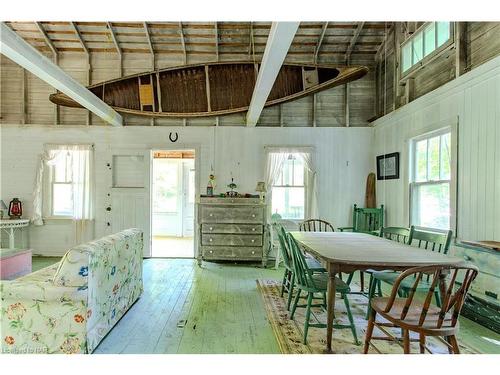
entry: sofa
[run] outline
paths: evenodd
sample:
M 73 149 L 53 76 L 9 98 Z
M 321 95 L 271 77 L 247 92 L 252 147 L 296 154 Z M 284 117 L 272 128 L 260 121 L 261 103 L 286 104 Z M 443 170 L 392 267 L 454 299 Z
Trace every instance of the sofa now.
M 43 353 L 91 353 L 106 335 L 141 295 L 143 291 L 142 271 L 143 239 L 142 231 L 138 229 L 128 229 L 121 232 L 69 249 L 59 263 L 14 280 L 0 280 L 1 349 L 3 353 L 26 353 L 30 354 Z

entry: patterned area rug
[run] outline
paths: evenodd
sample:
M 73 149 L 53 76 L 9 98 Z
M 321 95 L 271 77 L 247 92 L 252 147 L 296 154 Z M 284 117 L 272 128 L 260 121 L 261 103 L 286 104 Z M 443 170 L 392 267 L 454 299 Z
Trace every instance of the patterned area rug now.
M 306 346 L 302 343 L 305 314 L 305 308 L 297 308 L 294 320 L 289 320 L 289 313 L 286 308 L 286 293 L 284 298 L 280 296 L 281 283 L 274 280 L 266 280 L 258 279 L 256 284 L 263 297 L 267 316 L 272 326 L 282 353 L 287 354 L 320 354 L 325 352 L 326 344 L 326 329 L 310 327 Z M 365 318 L 368 299 L 364 296 L 352 294 L 348 296 L 352 313 L 354 318 L 359 342 L 363 344 L 367 325 Z M 338 354 L 361 354 L 363 349 L 362 345 L 356 346 L 350 329 L 334 329 L 332 343 L 333 351 Z M 376 340 L 375 345 L 382 353 L 393 354 L 403 354 L 402 348 L 396 342 Z M 334 323 L 349 324 L 343 301 L 337 296 L 335 310 L 336 316 Z M 433 353 L 448 353 L 447 347 L 437 339 L 429 337 L 427 341 L 427 345 Z M 326 323 L 326 312 L 321 308 L 313 308 L 313 314 L 322 323 Z M 476 352 L 460 343 L 461 353 L 472 354 Z M 419 353 L 418 342 L 411 342 L 411 353 Z M 384 336 L 375 327 L 374 336 Z M 401 332 L 395 328 L 393 334 L 399 337 Z M 374 349 L 370 347 L 370 353 L 377 353 Z M 311 322 L 316 321 L 313 315 Z M 415 339 L 419 336 L 410 336 Z

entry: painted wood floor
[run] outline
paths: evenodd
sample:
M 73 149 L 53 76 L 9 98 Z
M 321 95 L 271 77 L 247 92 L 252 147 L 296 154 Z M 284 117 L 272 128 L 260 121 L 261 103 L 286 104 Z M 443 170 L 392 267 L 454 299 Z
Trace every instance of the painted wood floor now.
M 110 354 L 127 353 L 239 353 L 280 353 L 271 327 L 267 320 L 262 298 L 257 290 L 255 280 L 259 278 L 274 279 L 281 279 L 283 270 L 265 269 L 249 265 L 218 264 L 205 262 L 202 269 L 192 259 L 145 259 L 144 264 L 144 293 L 101 343 L 94 353 Z M 465 342 L 479 352 L 500 354 L 500 335 L 461 316 L 459 340 Z M 33 257 L 33 268 L 37 269 L 59 260 L 58 258 Z M 181 320 L 187 321 L 184 327 L 177 326 Z
M 209 263 L 205 262 L 200 269 L 194 260 L 178 259 L 146 259 L 144 263 L 144 279 L 145 291 L 141 297 L 101 343 L 93 353 L 280 353 L 271 327 L 266 317 L 262 298 L 257 290 L 255 279 L 260 278 L 280 278 L 282 271 L 248 266 Z M 181 320 L 187 321 L 184 327 L 177 326 Z

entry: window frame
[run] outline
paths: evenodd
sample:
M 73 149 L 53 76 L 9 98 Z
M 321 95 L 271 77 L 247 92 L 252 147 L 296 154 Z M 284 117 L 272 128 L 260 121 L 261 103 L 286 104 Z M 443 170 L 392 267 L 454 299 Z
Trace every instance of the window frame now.
M 54 213 L 54 185 L 73 185 L 73 181 L 68 181 L 67 177 L 65 182 L 59 182 L 55 181 L 55 165 L 51 165 L 48 169 L 48 174 L 47 172 L 48 177 L 46 183 L 47 193 L 45 202 L 47 203 L 47 207 L 44 209 L 46 214 L 45 217 L 47 219 L 72 219 L 72 214 L 66 215 L 60 215 Z M 71 150 L 67 150 L 68 153 L 72 152 Z
M 449 229 L 455 231 L 455 201 L 456 197 L 455 192 L 455 161 L 454 130 L 452 126 L 448 126 L 411 138 L 409 143 L 409 181 L 408 185 L 409 193 L 409 224 L 421 229 L 436 232 L 447 232 Z M 416 187 L 438 185 L 448 183 L 449 193 L 449 228 L 445 229 L 421 226 L 414 224 L 414 193 Z M 429 180 L 429 141 L 427 145 L 426 155 L 427 159 L 426 174 L 426 181 L 417 181 L 417 171 L 416 144 L 423 140 L 428 140 L 439 136 L 439 179 Z M 446 134 L 450 134 L 450 172 L 449 179 L 441 179 L 441 137 Z
M 437 46 L 438 40 L 438 30 L 437 23 L 440 21 L 434 21 L 430 22 L 426 22 L 422 25 L 400 45 L 400 72 L 401 78 L 407 77 L 417 70 L 429 63 L 433 60 L 445 50 L 449 48 L 455 42 L 454 29 L 454 22 L 449 21 L 449 39 L 436 48 L 426 56 L 425 53 L 425 31 L 430 24 L 434 24 L 434 45 Z M 413 63 L 414 50 L 413 49 L 413 42 L 418 35 L 422 34 L 422 58 L 417 62 Z M 411 43 L 412 45 L 410 55 L 412 60 L 410 66 L 407 70 L 403 70 L 403 53 L 404 47 Z
M 303 165 L 303 181 L 302 185 L 297 185 L 293 184 L 294 180 L 295 167 L 292 162 L 292 185 L 288 184 L 283 184 L 283 179 L 284 165 L 280 174 L 281 180 L 281 184 L 274 184 L 270 187 L 272 191 L 275 187 L 280 188 L 304 188 L 304 197 L 303 218 L 292 218 L 282 217 L 283 220 L 297 221 L 297 222 L 305 220 L 307 210 L 307 206 L 308 198 L 307 175 L 308 171 L 305 165 Z M 288 154 L 294 154 L 297 152 L 282 152 Z M 272 200 L 270 204 L 272 211 Z M 296 160 L 295 156 L 292 160 Z

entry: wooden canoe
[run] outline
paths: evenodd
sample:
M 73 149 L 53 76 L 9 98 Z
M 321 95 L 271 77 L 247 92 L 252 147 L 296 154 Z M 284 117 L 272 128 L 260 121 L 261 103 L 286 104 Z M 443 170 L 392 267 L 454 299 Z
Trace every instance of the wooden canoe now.
M 218 62 L 167 68 L 103 82 L 89 86 L 88 89 L 118 112 L 151 117 L 194 117 L 217 116 L 248 111 L 260 64 L 249 62 Z M 366 66 L 343 66 L 321 65 L 287 64 L 282 66 L 265 106 L 270 106 L 290 101 L 361 78 L 369 71 Z M 79 104 L 64 94 L 59 92 L 49 96 L 50 101 L 58 105 L 81 108 Z

